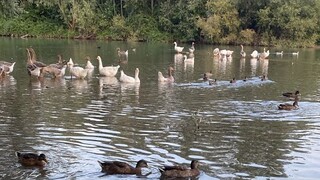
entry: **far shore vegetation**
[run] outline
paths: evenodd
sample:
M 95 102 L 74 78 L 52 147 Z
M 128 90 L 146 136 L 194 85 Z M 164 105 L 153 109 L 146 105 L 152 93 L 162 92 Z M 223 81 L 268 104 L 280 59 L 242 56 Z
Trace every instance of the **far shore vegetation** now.
M 220 45 L 238 45 L 296 47 L 314 47 L 320 45 L 320 0 L 1 0 L 0 5 L 0 36 L 48 38 L 92 39 L 126 41 L 165 42 L 189 42 L 193 41 L 203 43 Z

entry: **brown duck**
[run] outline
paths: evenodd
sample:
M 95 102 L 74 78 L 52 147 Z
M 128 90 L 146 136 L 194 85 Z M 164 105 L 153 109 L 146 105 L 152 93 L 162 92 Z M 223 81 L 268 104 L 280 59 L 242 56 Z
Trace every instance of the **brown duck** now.
M 29 166 L 43 166 L 48 163 L 48 162 L 45 155 L 43 154 L 37 155 L 39 154 L 31 153 L 24 153 L 16 152 L 16 156 L 18 157 L 19 161 L 22 165 Z
M 125 162 L 115 161 L 106 161 L 102 162 L 98 161 L 102 169 L 102 172 L 104 172 L 111 175 L 112 174 L 130 174 L 143 175 L 142 170 L 142 168 L 148 168 L 147 162 L 144 160 L 139 160 L 136 165 L 136 167 L 134 167 Z
M 281 110 L 294 110 L 299 108 L 298 103 L 298 98 L 295 98 L 294 103 L 293 104 L 289 104 L 285 103 L 287 104 L 282 104 L 278 105 L 278 109 Z
M 199 175 L 200 173 L 199 168 L 198 170 L 199 161 L 195 160 L 193 160 L 192 159 L 190 168 L 183 166 L 176 165 L 174 166 L 164 166 L 164 168 L 162 169 L 160 169 L 161 174 L 161 178 L 182 178 L 195 177 Z

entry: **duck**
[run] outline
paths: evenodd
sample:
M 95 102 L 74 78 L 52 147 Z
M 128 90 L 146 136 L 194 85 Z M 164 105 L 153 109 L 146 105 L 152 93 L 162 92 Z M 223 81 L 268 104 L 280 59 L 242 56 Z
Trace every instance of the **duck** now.
M 117 74 L 118 70 L 120 67 L 120 65 L 114 66 L 107 66 L 103 67 L 101 57 L 99 56 L 97 56 L 97 59 L 99 63 L 99 71 L 100 75 L 109 77 L 113 77 Z
M 188 58 L 187 55 L 184 55 L 184 62 L 187 63 L 194 63 L 194 57 L 192 58 Z
M 287 92 L 281 94 L 286 97 L 293 98 L 301 96 L 300 92 L 298 90 L 293 93 L 294 92 Z
M 209 79 L 206 73 L 204 73 L 203 76 L 203 81 L 208 81 Z
M 267 75 L 263 75 L 260 77 L 261 81 L 264 81 L 268 79 L 266 76 Z
M 72 58 L 70 58 L 68 63 L 67 64 L 70 70 L 71 75 L 74 76 L 78 79 L 84 79 L 87 75 L 89 70 L 87 69 L 81 68 L 83 67 L 77 67 L 79 66 L 74 67 L 74 64 Z
M 177 46 L 177 42 L 172 43 L 175 45 L 174 49 L 177 53 L 181 53 L 183 51 L 184 47 Z
M 243 80 L 245 82 L 248 80 L 247 76 L 245 76 Z
M 5 75 L 11 74 L 9 73 L 13 72 L 14 67 L 16 63 L 17 62 L 11 62 L 13 63 L 5 61 L 0 61 L 0 66 L 2 70 L 3 68 L 3 72 L 5 73 Z
M 41 154 L 39 155 L 35 153 L 26 153 L 16 152 L 16 156 L 17 156 L 20 163 L 25 166 L 43 166 L 47 164 L 48 162 L 46 158 L 45 154 Z
M 298 98 L 295 98 L 294 102 L 292 103 L 294 104 L 289 104 L 287 103 L 283 104 L 279 104 L 278 107 L 279 110 L 294 110 L 299 108 L 298 103 Z
M 91 59 L 88 55 L 85 59 L 86 59 L 86 64 L 85 69 L 94 69 L 94 67 L 92 63 L 91 64 Z
M 166 79 L 160 71 L 158 73 L 158 81 L 161 82 L 167 82 L 172 83 L 174 82 L 174 78 L 172 74 L 172 72 L 175 70 L 171 67 L 169 67 L 168 70 L 168 76 Z
M 136 167 L 134 167 L 125 162 L 117 161 L 103 161 L 105 162 L 98 161 L 102 169 L 102 172 L 104 172 L 110 175 L 115 174 L 129 174 L 144 175 L 142 169 L 144 168 L 148 168 L 148 165 L 146 161 L 144 160 L 139 160 L 136 165 Z
M 236 83 L 236 79 L 234 77 L 231 81 L 230 79 L 230 83 Z
M 215 80 L 209 80 L 209 85 L 213 85 L 217 84 L 217 79 L 213 79 Z
M 190 169 L 184 166 L 178 166 L 180 165 L 172 166 L 164 166 L 164 168 L 159 169 L 161 173 L 161 178 L 189 178 L 196 177 L 200 175 L 200 170 L 198 169 L 199 161 L 195 160 L 192 160 L 191 162 Z
M 139 68 L 136 68 L 135 71 L 135 77 L 133 77 L 126 75 L 123 71 L 122 69 L 120 72 L 120 82 L 129 83 L 138 83 L 140 82 L 139 75 Z
M 240 53 L 241 57 L 244 57 L 242 58 L 246 57 L 246 54 L 244 50 L 243 45 L 239 45 L 241 46 L 241 50 Z
M 189 52 L 192 53 L 194 53 L 195 49 L 194 44 L 196 43 L 192 42 L 192 44 L 190 48 L 189 47 Z

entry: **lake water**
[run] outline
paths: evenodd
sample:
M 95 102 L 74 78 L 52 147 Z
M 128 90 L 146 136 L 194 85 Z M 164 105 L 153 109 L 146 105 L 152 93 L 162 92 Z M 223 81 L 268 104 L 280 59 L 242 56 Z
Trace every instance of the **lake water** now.
M 164 165 L 181 164 L 189 164 L 192 159 L 200 160 L 201 179 L 318 179 L 320 175 L 320 49 L 270 49 L 271 53 L 268 60 L 256 60 L 249 57 L 240 60 L 240 47 L 234 46 L 225 47 L 195 44 L 195 64 L 186 64 L 174 53 L 173 44 L 161 44 L 126 42 L 27 39 L 15 39 L 1 38 L 0 45 L 1 50 L 0 59 L 16 63 L 14 73 L 0 82 L 0 161 L 0 179 L 137 179 L 137 176 L 107 176 L 103 173 L 97 161 L 112 160 L 124 161 L 134 165 L 139 159 L 145 159 L 151 168 L 152 174 L 142 179 L 158 179 L 160 175 L 158 168 Z M 128 61 L 120 64 L 125 73 L 132 76 L 136 67 L 140 69 L 140 85 L 125 84 L 118 82 L 119 74 L 114 78 L 100 77 L 97 68 L 92 72 L 91 76 L 84 80 L 71 79 L 68 70 L 65 78 L 54 80 L 46 78 L 42 81 L 29 77 L 26 70 L 26 47 L 33 47 L 37 53 L 39 60 L 48 64 L 56 62 L 58 53 L 68 60 L 71 56 L 74 62 L 84 67 L 86 56 L 90 56 L 94 65 L 98 66 L 97 55 L 101 56 L 104 66 L 119 64 L 116 48 L 129 49 Z M 43 168 L 22 167 L 15 156 L 15 151 L 45 153 L 50 163 Z M 289 101 L 280 95 L 284 92 L 299 90 L 302 94 L 298 110 L 282 111 L 277 109 L 277 105 Z M 175 84 L 158 83 L 157 78 L 158 70 L 166 74 L 168 66 L 174 67 Z M 234 50 L 233 58 L 226 60 L 215 60 L 212 51 L 216 47 Z M 203 73 L 213 70 L 213 78 L 218 79 L 218 84 L 211 86 L 199 80 Z M 249 55 L 255 47 L 245 47 L 244 49 Z M 268 81 L 260 81 L 259 76 L 266 74 Z M 234 77 L 239 80 L 234 84 L 228 82 Z M 283 57 L 274 52 L 284 50 Z M 190 44 L 177 44 L 188 49 Z M 241 81 L 246 76 L 250 79 L 245 82 Z M 257 51 L 263 51 L 262 47 L 256 47 Z M 299 50 L 299 56 L 291 55 Z

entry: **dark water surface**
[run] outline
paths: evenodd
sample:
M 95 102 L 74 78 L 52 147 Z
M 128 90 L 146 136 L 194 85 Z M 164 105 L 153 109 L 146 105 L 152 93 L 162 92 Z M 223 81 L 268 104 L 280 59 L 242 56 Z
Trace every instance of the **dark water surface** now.
M 140 159 L 145 159 L 151 167 L 153 173 L 144 179 L 157 179 L 161 176 L 157 169 L 163 165 L 180 164 L 189 164 L 192 159 L 200 160 L 202 173 L 198 179 L 316 179 L 320 177 L 320 50 L 316 49 L 270 49 L 271 54 L 269 60 L 241 59 L 239 55 L 240 48 L 235 46 L 219 47 L 234 50 L 233 59 L 221 60 L 212 59 L 214 46 L 196 45 L 194 64 L 186 64 L 174 53 L 172 44 L 131 43 L 117 42 L 26 39 L 0 39 L 0 59 L 17 63 L 13 74 L 0 81 L 0 162 L 0 179 L 136 179 L 136 176 L 107 176 L 103 173 L 97 161 L 110 160 L 126 161 L 133 165 Z M 88 79 L 82 80 L 71 79 L 68 70 L 65 78 L 59 80 L 45 79 L 41 81 L 29 77 L 26 71 L 26 47 L 34 47 L 40 60 L 48 64 L 56 62 L 58 53 L 66 59 L 73 58 L 74 62 L 84 67 L 85 63 L 85 56 L 90 56 L 96 68 Z M 115 78 L 99 77 L 96 56 L 101 55 L 104 66 L 119 64 L 116 47 L 129 50 L 128 62 L 120 64 L 125 73 L 132 76 L 136 67 L 140 69 L 140 85 L 125 84 L 118 82 L 119 72 Z M 45 153 L 50 163 L 43 168 L 32 168 L 20 166 L 15 155 L 15 151 Z M 277 111 L 277 105 L 289 101 L 281 96 L 282 92 L 300 90 L 302 95 L 298 110 L 288 111 Z M 173 66 L 175 70 L 174 75 L 176 82 L 172 84 L 157 83 L 157 71 L 165 73 L 168 66 Z M 218 81 L 217 85 L 211 86 L 198 80 L 206 72 L 211 70 Z M 246 76 L 251 79 L 246 82 L 239 80 L 234 84 L 228 83 L 231 78 L 242 79 Z M 265 73 L 269 79 L 261 82 L 258 77 Z M 248 55 L 253 51 L 255 47 L 244 47 Z M 275 51 L 285 51 L 283 56 L 275 55 Z M 187 49 L 190 44 L 179 44 Z M 291 55 L 299 50 L 299 56 Z M 262 47 L 256 49 L 262 51 Z

